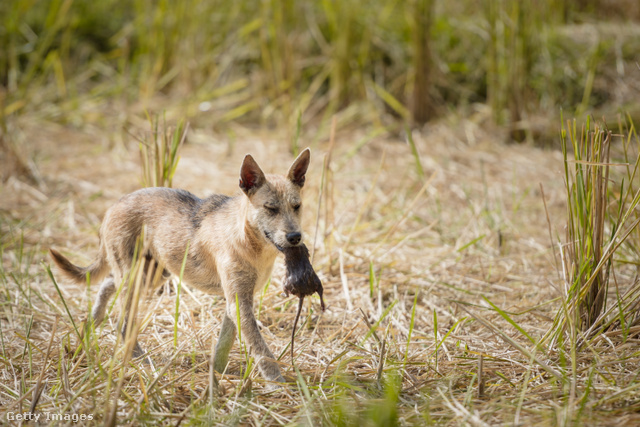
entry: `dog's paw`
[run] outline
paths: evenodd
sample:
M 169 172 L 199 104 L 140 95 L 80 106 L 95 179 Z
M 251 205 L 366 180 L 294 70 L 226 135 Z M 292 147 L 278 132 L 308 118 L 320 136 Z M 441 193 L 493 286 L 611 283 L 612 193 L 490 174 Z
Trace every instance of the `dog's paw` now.
M 282 383 L 286 382 L 280 371 L 278 364 L 270 360 L 263 359 L 258 363 L 258 367 L 262 375 L 262 377 L 268 381 L 275 383 Z
M 276 382 L 270 382 L 266 383 L 264 387 L 264 391 L 268 393 L 282 391 L 284 388 L 285 383 L 280 381 Z

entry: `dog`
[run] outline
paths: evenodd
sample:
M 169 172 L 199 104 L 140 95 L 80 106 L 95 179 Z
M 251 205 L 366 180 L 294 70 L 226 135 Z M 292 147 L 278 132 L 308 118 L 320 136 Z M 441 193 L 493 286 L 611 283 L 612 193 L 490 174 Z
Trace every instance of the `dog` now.
M 108 302 L 121 282 L 127 278 L 132 268 L 137 241 L 144 229 L 146 276 L 160 272 L 166 277 L 180 275 L 184 260 L 183 282 L 205 292 L 224 295 L 226 302 L 226 309 L 214 355 L 214 368 L 221 373 L 226 369 L 229 353 L 235 341 L 238 316 L 241 323 L 241 338 L 254 356 L 261 374 L 267 381 L 284 382 L 279 366 L 261 334 L 253 312 L 253 294 L 265 285 L 271 274 L 277 255 L 284 249 L 304 244 L 301 226 L 302 204 L 302 191 L 310 159 L 310 149 L 301 152 L 289 168 L 287 175 L 265 175 L 252 156 L 246 154 L 240 169 L 239 194 L 233 197 L 217 194 L 201 199 L 184 190 L 158 187 L 141 189 L 122 198 L 108 210 L 100 228 L 99 256 L 89 267 L 77 267 L 57 251 L 50 249 L 50 253 L 60 272 L 76 283 L 85 283 L 88 274 L 92 281 L 104 280 L 101 284 L 92 312 L 94 325 L 99 325 L 104 319 Z M 127 339 L 128 314 L 132 303 L 132 292 L 121 292 L 128 295 L 122 305 L 125 313 L 121 334 Z M 144 353 L 136 341 L 132 355 L 139 357 Z

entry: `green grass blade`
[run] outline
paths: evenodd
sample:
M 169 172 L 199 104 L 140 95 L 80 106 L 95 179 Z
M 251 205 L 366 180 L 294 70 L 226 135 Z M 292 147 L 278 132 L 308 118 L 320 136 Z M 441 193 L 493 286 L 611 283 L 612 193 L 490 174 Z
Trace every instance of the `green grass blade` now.
M 56 290 L 62 302 L 72 324 L 77 336 L 80 341 L 82 341 L 82 336 L 77 326 L 65 300 L 49 266 L 44 263 L 44 267 Z

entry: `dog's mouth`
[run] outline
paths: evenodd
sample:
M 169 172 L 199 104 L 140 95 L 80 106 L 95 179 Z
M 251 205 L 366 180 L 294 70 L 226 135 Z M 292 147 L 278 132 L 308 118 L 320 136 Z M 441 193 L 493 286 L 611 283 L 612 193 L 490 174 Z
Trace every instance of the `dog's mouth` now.
M 281 252 L 285 251 L 283 250 L 285 249 L 281 246 L 275 243 L 270 233 L 266 231 L 264 231 L 264 234 L 268 241 L 272 244 Z

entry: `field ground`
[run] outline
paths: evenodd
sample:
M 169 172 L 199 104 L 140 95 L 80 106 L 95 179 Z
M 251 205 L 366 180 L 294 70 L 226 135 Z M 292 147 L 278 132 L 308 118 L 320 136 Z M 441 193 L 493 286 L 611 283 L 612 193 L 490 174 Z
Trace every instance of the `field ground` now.
M 527 145 L 504 145 L 502 131 L 468 120 L 444 119 L 413 135 L 421 165 L 403 137 L 374 138 L 352 151 L 367 134 L 354 131 L 337 133 L 326 184 L 320 194 L 324 156 L 329 152 L 328 136 L 314 142 L 304 202 L 306 241 L 311 248 L 318 225 L 314 265 L 324 284 L 327 310 L 320 314 L 318 297 L 307 299 L 296 344 L 295 370 L 287 350 L 297 300 L 281 296 L 282 259 L 278 259 L 271 286 L 255 300 L 264 336 L 276 355 L 282 354 L 283 372 L 291 384 L 271 393 L 255 371 L 245 378 L 245 355 L 237 344 L 231 355 L 230 373 L 221 378 L 215 394 L 208 394 L 211 339 L 217 337 L 224 305 L 221 299 L 196 292 L 181 292 L 177 345 L 174 341 L 176 292 L 168 288 L 143 303 L 144 323 L 139 339 L 163 374 L 158 380 L 138 365 L 121 366 L 122 352 L 117 340 L 115 311 L 100 334 L 99 345 L 76 357 L 65 349 L 77 342 L 67 308 L 76 324 L 83 318 L 95 291 L 60 281 L 60 295 L 45 270 L 47 248 L 56 246 L 81 266 L 89 263 L 98 245 L 97 231 L 104 211 L 122 195 L 141 187 L 138 144 L 125 132 L 42 123 L 24 116 L 14 123 L 26 169 L 17 167 L 0 187 L 1 304 L 0 414 L 29 412 L 34 389 L 42 389 L 35 412 L 57 414 L 92 414 L 96 423 L 103 422 L 110 405 L 117 399 L 117 424 L 285 424 L 388 425 L 393 424 L 496 425 L 635 425 L 639 424 L 638 338 L 604 334 L 570 361 L 552 348 L 537 349 L 526 333 L 536 342 L 548 331 L 560 306 L 564 283 L 551 243 L 541 188 L 547 204 L 554 242 L 563 237 L 566 218 L 561 152 Z M 213 192 L 236 193 L 240 161 L 250 151 L 266 172 L 284 172 L 292 160 L 284 134 L 235 126 L 234 142 L 202 125 L 191 128 L 173 183 L 202 197 Z M 634 271 L 617 271 L 618 286 L 632 284 Z M 124 381 L 120 395 L 113 396 L 121 374 Z M 12 161 L 5 151 L 5 168 Z

